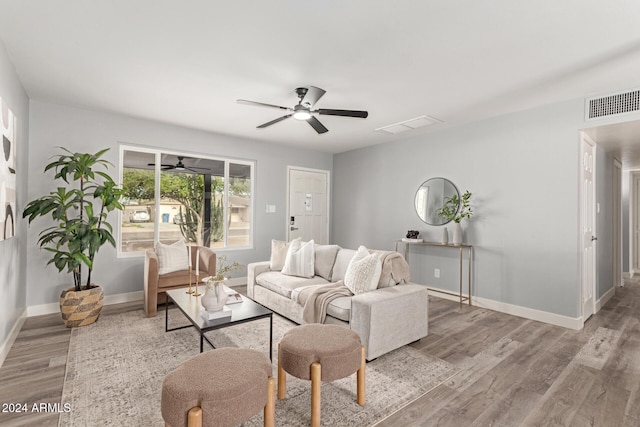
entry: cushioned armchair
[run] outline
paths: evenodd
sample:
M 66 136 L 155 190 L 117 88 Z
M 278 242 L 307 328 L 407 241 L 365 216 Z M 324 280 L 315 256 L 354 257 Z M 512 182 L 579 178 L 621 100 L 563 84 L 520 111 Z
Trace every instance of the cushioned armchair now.
M 166 290 L 189 287 L 189 273 L 188 269 L 163 274 L 159 274 L 159 260 L 155 250 L 151 249 L 145 252 L 144 281 L 144 309 L 147 316 L 150 317 L 157 315 L 157 303 L 162 303 L 166 301 Z M 198 246 L 193 246 L 191 252 L 193 269 L 192 274 L 192 280 L 195 281 L 195 273 L 196 257 L 199 249 L 200 258 L 199 262 L 200 274 L 200 280 L 204 277 L 211 276 L 216 274 L 216 254 L 209 248 Z

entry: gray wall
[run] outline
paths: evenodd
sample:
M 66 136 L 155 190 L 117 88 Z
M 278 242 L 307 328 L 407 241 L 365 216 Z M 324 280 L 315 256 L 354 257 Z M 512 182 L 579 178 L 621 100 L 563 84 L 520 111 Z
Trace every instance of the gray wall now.
M 417 216 L 413 206 L 415 191 L 428 178 L 440 176 L 453 180 L 461 192 L 471 191 L 475 214 L 470 222 L 463 221 L 466 242 L 475 245 L 473 273 L 474 295 L 489 299 L 575 318 L 579 316 L 578 188 L 579 129 L 583 124 L 583 100 L 576 100 L 508 115 L 472 124 L 413 137 L 409 139 L 343 153 L 334 157 L 333 242 L 353 249 L 360 244 L 379 249 L 394 249 L 394 240 L 403 237 L 408 229 L 421 230 L 425 239 L 439 242 L 443 228 L 425 225 Z M 439 248 L 413 248 L 408 256 L 414 282 L 451 290 L 458 288 L 457 251 Z M 442 270 L 440 279 L 434 279 L 434 267 Z
M 230 260 L 236 260 L 242 264 L 269 259 L 271 238 L 285 239 L 286 189 L 286 166 L 291 165 L 328 170 L 332 170 L 332 155 L 318 152 L 241 139 L 133 118 L 40 102 L 32 101 L 31 106 L 29 171 L 29 200 L 51 191 L 54 186 L 48 174 L 45 180 L 42 171 L 51 156 L 59 152 L 54 146 L 63 146 L 74 151 L 94 152 L 107 147 L 112 147 L 105 158 L 118 165 L 118 142 L 178 150 L 186 152 L 217 155 L 256 160 L 255 221 L 254 250 L 226 251 Z M 34 305 L 56 302 L 62 289 L 69 286 L 71 278 L 66 274 L 59 274 L 53 266 L 45 267 L 48 255 L 36 247 L 38 233 L 46 226 L 45 221 L 31 223 L 28 235 L 28 246 L 29 268 L 27 274 L 27 305 Z M 93 277 L 104 286 L 107 295 L 143 290 L 143 257 L 117 259 L 115 249 L 105 245 L 98 255 Z M 276 214 L 265 214 L 265 204 L 274 204 L 278 208 Z M 234 276 L 242 276 L 245 272 L 235 272 Z M 112 215 L 111 219 L 115 225 L 117 216 Z
M 0 241 L 0 306 L 0 347 L 4 344 L 8 337 L 19 316 L 24 312 L 26 305 L 25 270 L 25 255 L 27 236 L 27 231 L 22 221 L 16 218 L 16 237 Z M 16 152 L 17 193 L 16 208 L 19 213 L 24 208 L 27 189 L 27 169 L 29 129 L 29 99 L 19 79 L 6 51 L 4 44 L 0 40 L 0 95 L 17 118 L 18 127 L 17 131 Z

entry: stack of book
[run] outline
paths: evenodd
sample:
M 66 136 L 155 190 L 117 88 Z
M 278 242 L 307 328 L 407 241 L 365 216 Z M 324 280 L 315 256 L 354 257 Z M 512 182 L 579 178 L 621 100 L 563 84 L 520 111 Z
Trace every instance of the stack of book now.
M 203 306 L 201 309 L 201 315 L 205 320 L 209 320 L 222 319 L 231 318 L 232 314 L 232 310 L 225 306 L 224 306 L 222 310 L 214 311 L 209 313 Z
M 234 290 L 230 288 L 225 286 L 225 290 L 228 296 L 228 298 L 226 304 L 230 304 L 239 303 L 243 301 L 241 294 Z

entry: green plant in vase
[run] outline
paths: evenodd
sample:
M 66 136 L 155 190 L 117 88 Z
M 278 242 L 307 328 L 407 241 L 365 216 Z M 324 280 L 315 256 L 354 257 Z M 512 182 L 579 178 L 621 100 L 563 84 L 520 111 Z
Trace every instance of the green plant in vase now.
M 207 284 L 205 288 L 206 290 L 201 299 L 201 303 L 207 312 L 212 312 L 222 310 L 228 299 L 228 297 L 223 284 L 226 279 L 225 274 L 231 271 L 241 269 L 243 266 L 237 262 L 229 263 L 228 264 L 226 256 L 220 256 L 217 260 L 216 276 L 208 276 L 202 280 Z
M 61 309 L 66 326 L 83 326 L 97 320 L 102 303 L 103 295 L 101 287 L 91 283 L 91 275 L 94 265 L 95 257 L 101 247 L 108 243 L 115 247 L 112 227 L 107 220 L 108 213 L 114 210 L 123 210 L 121 202 L 122 191 L 105 171 L 97 170 L 98 167 L 107 170 L 111 163 L 101 158 L 109 149 L 104 149 L 94 154 L 73 152 L 61 147 L 65 153 L 55 156 L 55 160 L 45 166 L 44 171 L 55 170 L 54 180 L 64 181 L 64 185 L 49 193 L 28 203 L 23 213 L 30 223 L 39 217 L 49 216 L 55 224 L 45 229 L 40 233 L 38 241 L 39 246 L 53 254 L 47 265 L 52 264 L 61 272 L 66 269 L 73 276 L 74 288 L 65 289 L 61 296 Z M 90 311 L 88 318 L 82 319 L 77 307 L 72 307 L 69 301 L 74 300 L 79 301 L 86 294 L 90 300 L 77 303 Z M 87 268 L 86 281 L 83 286 L 83 265 Z
M 462 244 L 462 230 L 459 223 L 465 218 L 469 219 L 473 215 L 473 211 L 470 205 L 470 200 L 472 193 L 467 190 L 460 198 L 457 193 L 446 199 L 442 208 L 438 212 L 439 215 L 444 218 L 455 223 L 452 242 L 454 244 Z

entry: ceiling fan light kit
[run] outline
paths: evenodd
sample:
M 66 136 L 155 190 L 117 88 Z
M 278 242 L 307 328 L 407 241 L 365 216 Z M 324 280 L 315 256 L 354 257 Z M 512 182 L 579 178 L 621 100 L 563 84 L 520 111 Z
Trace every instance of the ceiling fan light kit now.
M 313 114 L 325 115 L 329 115 L 345 117 L 364 118 L 368 117 L 368 112 L 359 110 L 320 109 L 311 110 L 318 101 L 326 92 L 325 90 L 312 86 L 307 87 L 298 87 L 295 91 L 299 99 L 299 103 L 292 108 L 259 102 L 240 99 L 237 100 L 238 103 L 279 109 L 288 111 L 290 113 L 263 124 L 256 127 L 262 129 L 289 118 L 292 117 L 297 120 L 302 121 L 306 121 L 320 135 L 329 131 Z

